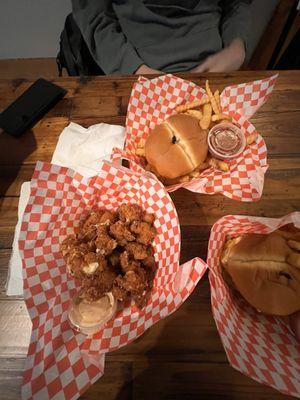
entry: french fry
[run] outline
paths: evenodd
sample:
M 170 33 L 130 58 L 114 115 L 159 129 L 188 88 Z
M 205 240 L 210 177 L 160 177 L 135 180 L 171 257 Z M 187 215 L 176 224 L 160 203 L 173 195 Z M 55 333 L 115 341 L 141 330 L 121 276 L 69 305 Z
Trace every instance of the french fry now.
M 200 100 L 199 100 L 189 103 L 183 104 L 185 105 L 180 105 L 175 108 L 175 111 L 178 113 L 186 112 L 188 110 L 196 108 L 206 104 L 209 103 L 209 98 L 205 98 Z
M 229 165 L 224 161 L 213 158 L 210 158 L 209 163 L 210 166 L 214 168 L 218 169 L 224 172 L 228 172 L 229 170 Z
M 206 169 L 209 168 L 209 164 L 207 160 L 205 161 L 197 167 L 196 167 L 194 171 L 201 171 L 201 172 Z
M 193 110 L 188 110 L 187 109 L 186 114 L 190 114 L 189 115 L 193 116 L 198 119 L 201 120 L 203 116 L 203 113 L 199 110 L 195 110 L 191 109 Z
M 254 133 L 250 135 L 246 138 L 246 141 L 247 145 L 251 145 L 253 143 L 257 140 L 258 134 L 256 133 Z
M 145 139 L 141 139 L 137 145 L 137 147 L 135 151 L 135 153 L 136 155 L 141 157 L 145 157 L 145 144 L 146 140 Z
M 220 111 L 218 105 L 214 96 L 209 86 L 209 82 L 210 81 L 206 80 L 206 84 L 205 85 L 207 94 L 209 98 L 212 108 L 213 112 L 216 114 L 220 114 Z
M 201 128 L 204 129 L 208 129 L 210 125 L 212 113 L 212 108 L 211 104 L 205 104 L 203 108 L 203 116 L 199 123 Z
M 146 140 L 144 139 L 140 139 L 139 143 L 137 144 L 137 148 L 144 148 L 145 146 Z
M 216 90 L 214 93 L 214 97 L 216 101 L 219 111 L 221 112 L 221 109 L 220 96 L 219 90 Z
M 191 178 L 196 178 L 200 176 L 200 172 L 195 170 L 191 172 L 190 175 Z
M 184 183 L 189 181 L 190 179 L 191 178 L 187 175 L 185 175 L 181 177 L 178 179 L 179 184 L 180 183 Z
M 212 121 L 215 122 L 221 120 L 230 120 L 231 122 L 232 118 L 230 115 L 224 114 L 216 114 L 212 116 Z
M 140 157 L 145 157 L 145 148 L 138 148 L 135 150 L 135 154 Z

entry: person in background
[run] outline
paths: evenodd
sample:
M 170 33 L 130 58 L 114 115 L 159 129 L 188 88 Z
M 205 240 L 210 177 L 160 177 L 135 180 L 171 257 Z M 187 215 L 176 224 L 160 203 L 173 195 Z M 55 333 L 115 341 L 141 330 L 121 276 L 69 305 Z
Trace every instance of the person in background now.
M 193 72 L 226 72 L 238 70 L 244 62 L 247 50 L 247 43 L 251 24 L 250 19 L 250 0 L 110 0 L 72 0 L 73 16 L 95 61 L 106 74 L 139 74 L 188 71 Z

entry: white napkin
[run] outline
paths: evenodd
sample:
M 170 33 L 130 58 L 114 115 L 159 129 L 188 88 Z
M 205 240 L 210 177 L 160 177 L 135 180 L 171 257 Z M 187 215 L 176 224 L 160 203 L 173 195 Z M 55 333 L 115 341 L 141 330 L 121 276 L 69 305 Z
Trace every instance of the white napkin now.
M 105 159 L 109 160 L 113 147 L 123 149 L 124 143 L 124 127 L 116 125 L 112 125 L 101 123 L 90 127 L 86 129 L 75 123 L 71 123 L 62 131 L 52 158 L 52 163 L 70 168 L 87 177 L 96 175 L 99 169 L 100 161 Z M 30 182 L 24 182 L 21 187 L 18 209 L 18 222 L 16 226 L 11 257 L 9 263 L 8 275 L 6 285 L 6 295 L 23 295 L 22 261 L 19 254 L 18 241 L 23 214 L 30 196 Z

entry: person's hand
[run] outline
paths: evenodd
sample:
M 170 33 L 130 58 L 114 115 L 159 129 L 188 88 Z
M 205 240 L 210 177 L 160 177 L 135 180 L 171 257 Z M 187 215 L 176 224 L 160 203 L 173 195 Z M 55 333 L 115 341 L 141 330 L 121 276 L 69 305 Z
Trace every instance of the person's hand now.
M 243 41 L 240 39 L 235 39 L 229 46 L 220 51 L 215 54 L 208 57 L 199 65 L 195 68 L 189 71 L 193 73 L 214 72 L 229 72 L 237 70 L 241 67 L 245 59 L 245 49 Z
M 158 70 L 153 69 L 144 64 L 142 64 L 135 72 L 135 74 L 160 74 L 162 73 Z

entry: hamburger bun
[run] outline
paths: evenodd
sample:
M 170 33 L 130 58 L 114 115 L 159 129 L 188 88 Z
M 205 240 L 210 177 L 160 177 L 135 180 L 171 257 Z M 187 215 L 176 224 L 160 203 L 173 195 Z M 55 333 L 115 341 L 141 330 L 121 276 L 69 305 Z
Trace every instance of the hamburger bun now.
M 259 234 L 246 234 L 241 237 L 236 238 L 226 243 L 221 258 L 221 263 L 225 270 L 228 274 L 234 286 L 249 303 L 258 310 L 268 314 L 283 316 L 289 315 L 300 310 L 300 252 L 300 234 L 287 232 L 279 230 L 267 235 Z
M 208 144 L 207 142 L 208 130 L 202 130 L 199 124 L 199 120 L 192 116 L 184 114 L 177 114 L 168 118 L 162 123 L 154 128 L 150 133 L 145 144 L 145 156 L 148 162 L 157 175 L 169 179 L 174 179 L 190 173 L 205 161 L 208 151 Z

